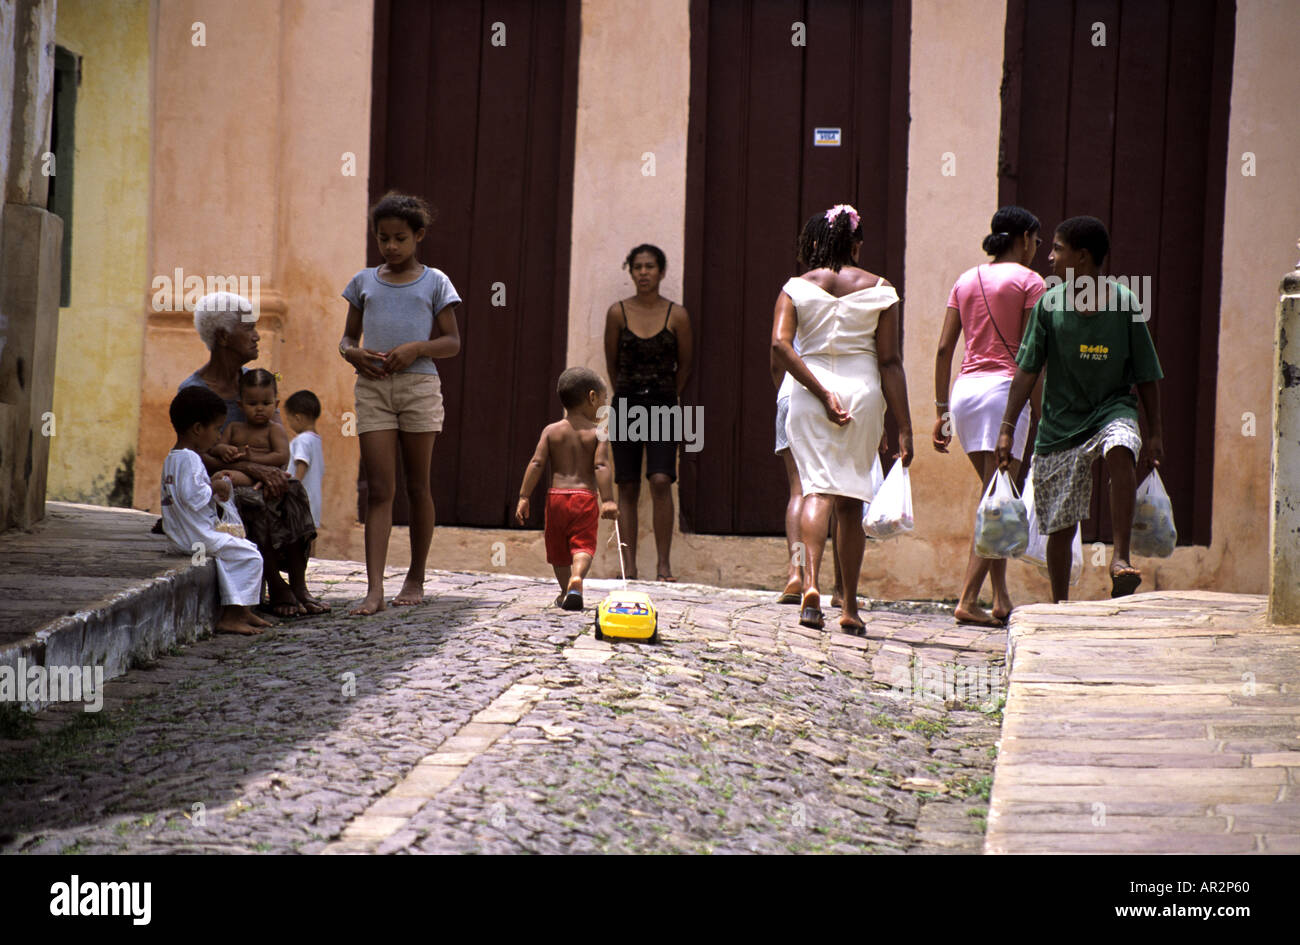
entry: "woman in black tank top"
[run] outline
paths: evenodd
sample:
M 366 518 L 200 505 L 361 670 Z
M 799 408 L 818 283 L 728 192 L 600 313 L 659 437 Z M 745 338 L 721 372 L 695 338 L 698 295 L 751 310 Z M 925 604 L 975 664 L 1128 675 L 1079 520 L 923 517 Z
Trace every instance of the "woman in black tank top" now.
M 640 418 L 667 416 L 669 411 L 680 413 L 678 397 L 686 382 L 691 365 L 692 337 L 687 310 L 662 297 L 658 292 L 667 264 L 662 250 L 645 243 L 630 252 L 625 261 L 637 290 L 635 295 L 611 305 L 607 313 L 605 344 L 607 368 L 613 393 L 609 422 L 610 443 L 618 488 L 619 528 L 623 542 L 624 566 L 628 579 L 637 577 L 636 560 L 638 517 L 643 455 L 653 503 L 653 517 L 657 551 L 657 580 L 673 581 L 670 558 L 674 511 L 671 487 L 676 478 L 678 439 L 655 425 L 635 422 Z

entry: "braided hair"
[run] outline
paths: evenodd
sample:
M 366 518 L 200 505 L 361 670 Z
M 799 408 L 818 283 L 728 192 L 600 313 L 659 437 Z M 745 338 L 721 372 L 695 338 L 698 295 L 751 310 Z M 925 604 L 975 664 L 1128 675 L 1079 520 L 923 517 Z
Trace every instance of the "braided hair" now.
M 407 223 L 414 233 L 431 225 L 437 214 L 423 198 L 394 191 L 388 191 L 371 209 L 369 214 L 371 231 L 376 233 L 379 220 L 390 218 L 399 219 Z
M 804 271 L 819 268 L 829 268 L 836 273 L 844 266 L 853 265 L 852 252 L 853 244 L 864 239 L 860 221 L 855 229 L 849 212 L 841 211 L 828 223 L 825 212 L 814 213 L 806 222 L 796 243 L 797 260 Z

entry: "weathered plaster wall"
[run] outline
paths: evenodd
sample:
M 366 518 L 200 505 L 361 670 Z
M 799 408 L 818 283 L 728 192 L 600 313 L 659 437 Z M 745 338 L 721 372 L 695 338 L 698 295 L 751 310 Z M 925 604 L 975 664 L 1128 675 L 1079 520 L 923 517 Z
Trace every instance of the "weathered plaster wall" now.
M 342 436 L 341 413 L 352 409 L 351 374 L 336 353 L 346 308 L 337 295 L 364 262 L 370 120 L 372 10 L 369 4 L 291 0 L 273 3 L 244 0 L 216 6 L 194 0 L 177 0 L 158 6 L 156 30 L 153 241 L 150 275 L 171 273 L 179 266 L 188 275 L 260 278 L 260 352 L 256 364 L 282 373 L 281 398 L 301 388 L 313 389 L 323 403 L 319 430 L 324 443 L 326 471 L 322 532 L 318 552 L 330 554 L 330 533 L 350 527 L 355 517 L 356 440 Z M 178 383 L 206 360 L 206 352 L 193 330 L 191 314 L 175 310 L 149 312 L 146 339 L 135 505 L 156 510 L 160 464 L 173 438 L 165 411 Z M 193 23 L 206 25 L 206 48 L 192 45 Z M 355 154 L 355 175 L 344 175 L 344 152 Z
M 49 498 L 96 504 L 129 504 L 132 496 L 114 482 L 132 474 L 139 421 L 139 386 L 142 367 L 143 312 L 141 294 L 147 268 L 150 149 L 149 0 L 122 0 L 109 9 L 91 0 L 61 0 L 56 30 L 58 44 L 83 57 L 83 79 L 77 95 L 75 184 L 72 223 L 71 305 L 61 310 L 54 393 L 56 434 L 51 443 Z

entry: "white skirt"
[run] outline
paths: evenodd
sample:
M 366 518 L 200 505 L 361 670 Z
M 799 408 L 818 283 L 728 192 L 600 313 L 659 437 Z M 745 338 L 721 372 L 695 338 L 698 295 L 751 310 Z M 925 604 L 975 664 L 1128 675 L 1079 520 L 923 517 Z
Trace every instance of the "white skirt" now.
M 1007 404 L 1012 377 L 1000 374 L 959 375 L 952 389 L 950 403 L 954 431 L 966 453 L 995 451 Z M 1013 439 L 1012 454 L 1014 459 L 1021 459 L 1024 455 L 1029 429 L 1030 411 L 1027 404 L 1018 419 Z

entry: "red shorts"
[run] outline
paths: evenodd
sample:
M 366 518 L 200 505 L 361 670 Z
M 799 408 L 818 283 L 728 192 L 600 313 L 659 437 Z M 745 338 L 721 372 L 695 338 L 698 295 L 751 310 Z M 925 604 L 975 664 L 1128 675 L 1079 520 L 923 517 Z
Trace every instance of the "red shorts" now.
M 545 541 L 548 563 L 552 565 L 570 565 L 574 554 L 581 552 L 594 556 L 596 551 L 600 508 L 596 493 L 583 489 L 549 489 L 545 517 Z

